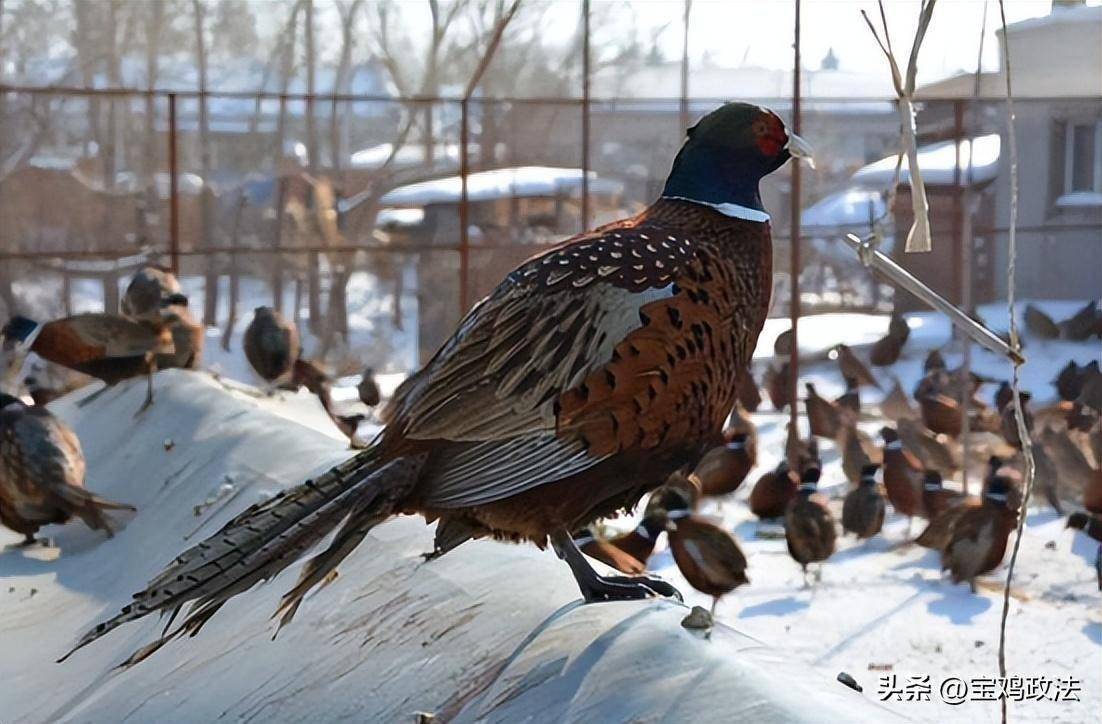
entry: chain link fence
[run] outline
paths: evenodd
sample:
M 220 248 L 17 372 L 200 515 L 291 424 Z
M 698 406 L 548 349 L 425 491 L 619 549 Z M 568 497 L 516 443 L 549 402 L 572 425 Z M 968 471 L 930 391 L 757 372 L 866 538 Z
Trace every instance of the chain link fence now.
M 721 103 L 722 99 L 568 98 L 397 98 L 373 96 L 174 92 L 3 87 L 0 100 L 0 313 L 48 317 L 88 310 L 114 310 L 131 272 L 150 262 L 174 268 L 221 351 L 231 352 L 254 307 L 269 304 L 298 320 L 311 352 L 349 370 L 364 362 L 380 370 L 407 371 L 435 352 L 469 305 L 486 294 L 517 263 L 574 233 L 639 211 L 658 195 L 683 135 L 682 118 L 692 120 Z M 883 98 L 811 98 L 803 100 L 803 134 L 816 148 L 818 169 L 802 181 L 802 312 L 837 311 L 883 312 L 908 303 L 877 283 L 836 239 L 847 230 L 866 235 L 875 225 L 894 254 L 895 230 L 909 226 L 905 186 L 892 214 L 884 207 L 900 136 L 894 103 Z M 998 102 L 946 99 L 923 103 L 919 123 L 931 197 L 935 252 L 904 260 L 915 273 L 951 299 L 960 300 L 967 285 L 976 304 L 1004 295 L 1001 219 L 1007 200 Z M 1100 153 L 1081 130 L 1097 99 L 1039 99 L 1019 102 L 1021 123 L 1051 140 L 1032 144 L 1023 166 L 1049 169 L 1023 186 L 1021 287 L 1028 296 L 1071 296 L 1102 287 L 1097 265 L 1073 264 L 1074 258 L 1095 258 L 1102 245 L 1102 218 L 1089 202 L 1102 180 L 1089 166 Z M 774 315 L 787 314 L 789 180 L 784 169 L 763 182 L 763 201 L 773 212 L 776 270 Z M 785 116 L 790 98 L 759 99 Z

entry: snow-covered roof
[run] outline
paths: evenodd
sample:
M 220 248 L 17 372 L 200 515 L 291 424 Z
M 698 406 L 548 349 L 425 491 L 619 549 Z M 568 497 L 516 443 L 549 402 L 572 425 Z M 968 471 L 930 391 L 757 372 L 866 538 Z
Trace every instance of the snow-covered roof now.
M 967 183 L 969 174 L 969 157 L 971 153 L 971 176 L 975 184 L 992 181 L 997 175 L 1001 144 L 1001 139 L 998 133 L 960 141 L 959 160 L 961 184 Z M 918 157 L 923 179 L 927 185 L 950 185 L 954 183 L 954 170 L 957 163 L 957 151 L 954 141 L 946 141 L 920 147 Z M 864 186 L 883 186 L 892 182 L 897 158 L 893 155 L 860 168 L 851 179 Z M 900 181 L 907 185 L 910 181 L 909 168 L 904 160 Z
M 393 144 L 388 142 L 361 149 L 351 154 L 349 165 L 355 169 L 378 169 L 394 154 L 391 166 L 402 167 L 422 164 L 426 153 L 425 145 L 417 143 L 403 145 L 395 154 Z M 434 150 L 434 161 L 438 166 L 444 161 L 453 166 L 459 163 L 459 143 L 439 144 Z M 469 151 L 478 151 L 474 145 L 469 145 Z
M 202 189 L 204 184 L 202 177 L 192 173 L 182 172 L 177 175 L 177 184 L 179 193 L 186 195 L 198 195 Z M 116 179 L 116 185 L 118 189 L 134 192 L 138 192 L 146 188 L 143 176 L 130 171 L 124 171 L 117 174 Z M 154 182 L 159 198 L 169 198 L 171 190 L 170 186 L 171 176 L 165 172 L 155 172 L 154 177 Z
M 525 197 L 543 197 L 565 195 L 576 196 L 580 194 L 582 183 L 582 169 L 535 166 L 526 166 L 478 172 L 468 175 L 468 200 L 473 201 L 485 201 L 502 198 Z M 392 190 L 381 198 L 380 203 L 391 206 L 425 206 L 431 204 L 457 203 L 461 196 L 462 181 L 460 175 L 408 185 Z M 623 191 L 622 183 L 608 179 L 598 178 L 594 172 L 589 171 L 589 193 L 595 195 L 616 195 Z
M 1016 33 L 1054 26 L 1059 26 L 1068 24 L 1095 23 L 1102 23 L 1102 6 L 1094 5 L 1083 5 L 1078 7 L 1053 7 L 1049 14 L 1023 20 L 1009 25 L 1007 29 L 1010 33 Z M 996 33 L 1002 34 L 1002 28 L 997 28 Z
M 53 661 L 76 642 L 79 634 L 116 609 L 178 552 L 215 532 L 238 512 L 348 458 L 347 444 L 280 417 L 203 374 L 169 369 L 156 375 L 157 401 L 139 425 L 104 424 L 131 416 L 145 393 L 143 384 L 131 384 L 80 409 L 76 404 L 84 390 L 52 405 L 53 412 L 72 425 L 87 455 L 90 489 L 139 508 L 110 539 L 75 524 L 48 530 L 57 552 L 54 561 L 9 551 L 0 557 L 6 595 L 0 601 L 5 623 L 0 678 L 20 684 L 0 687 L 0 709 L 10 721 L 123 721 L 245 719 L 254 715 L 268 722 L 413 720 L 416 709 L 433 713 L 440 721 L 637 721 L 664 718 L 688 721 L 718 720 L 887 722 L 897 720 L 890 710 L 835 680 L 835 670 L 815 671 L 800 657 L 717 622 L 709 637 L 679 625 L 689 608 L 673 601 L 632 601 L 579 606 L 573 577 L 551 552 L 483 540 L 469 542 L 443 558 L 424 565 L 420 554 L 432 548 L 432 529 L 413 517 L 397 517 L 372 531 L 360 550 L 342 562 L 339 580 L 307 598 L 295 621 L 275 637 L 270 615 L 299 572 L 294 568 L 225 606 L 195 638 L 183 638 L 131 668 L 118 666 L 137 646 L 156 637 L 165 623 L 150 618 L 107 636 L 60 665 Z M 0 546 L 17 541 L 15 534 L 0 529 Z
M 827 196 L 802 211 L 801 224 L 805 227 L 867 227 L 871 220 L 884 216 L 886 209 L 885 200 L 879 190 L 856 187 L 850 187 Z
M 410 227 L 420 225 L 424 220 L 424 210 L 420 208 L 386 208 L 379 211 L 376 218 L 376 226 L 382 228 Z
M 777 69 L 754 66 L 724 67 L 706 65 L 691 69 L 690 92 L 697 99 L 710 98 L 769 99 L 771 107 L 792 96 L 792 72 L 790 68 Z M 681 65 L 678 61 L 643 66 L 625 77 L 620 68 L 612 68 L 596 73 L 593 82 L 593 95 L 597 98 L 619 97 L 624 98 L 665 99 L 676 105 L 680 96 L 681 82 Z M 808 99 L 834 99 L 842 101 L 853 98 L 883 98 L 887 101 L 895 96 L 889 76 L 878 68 L 874 71 L 818 70 L 802 69 L 801 86 L 803 96 Z M 881 104 L 839 103 L 838 108 L 844 111 L 864 105 L 863 112 L 892 112 L 892 103 Z

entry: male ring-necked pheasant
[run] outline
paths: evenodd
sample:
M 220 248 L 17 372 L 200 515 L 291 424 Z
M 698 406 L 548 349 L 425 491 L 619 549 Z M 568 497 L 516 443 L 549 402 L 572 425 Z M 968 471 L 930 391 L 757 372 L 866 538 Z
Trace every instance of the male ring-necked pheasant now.
M 291 620 L 307 591 L 325 579 L 377 524 L 394 514 L 421 514 L 450 532 L 449 547 L 474 537 L 487 536 L 553 546 L 570 567 L 586 601 L 630 599 L 677 592 L 654 578 L 599 577 L 576 547 L 570 533 L 636 502 L 721 440 L 722 427 L 736 400 L 738 374 L 747 368 L 770 303 L 772 257 L 769 218 L 760 201 L 758 181 L 793 157 L 809 156 L 809 149 L 772 111 L 750 104 L 729 102 L 694 125 L 672 166 L 662 197 L 638 215 L 572 238 L 520 265 L 466 315 L 451 338 L 395 395 L 384 418 L 389 422 L 373 446 L 321 476 L 245 511 L 206 541 L 183 553 L 118 615 L 85 634 L 77 648 L 130 620 L 194 603 L 184 623 L 131 660 L 139 660 L 176 635 L 196 632 L 229 598 L 278 573 L 339 526 L 330 546 L 309 561 L 281 604 L 282 624 Z

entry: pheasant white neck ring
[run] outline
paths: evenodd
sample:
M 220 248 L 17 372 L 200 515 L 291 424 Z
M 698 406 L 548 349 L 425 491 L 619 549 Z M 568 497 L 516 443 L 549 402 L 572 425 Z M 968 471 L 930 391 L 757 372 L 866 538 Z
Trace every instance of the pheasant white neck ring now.
M 771 216 L 765 211 L 730 202 L 715 203 L 678 196 L 665 196 L 661 198 L 691 202 L 709 207 L 728 217 L 763 223 L 771 222 Z

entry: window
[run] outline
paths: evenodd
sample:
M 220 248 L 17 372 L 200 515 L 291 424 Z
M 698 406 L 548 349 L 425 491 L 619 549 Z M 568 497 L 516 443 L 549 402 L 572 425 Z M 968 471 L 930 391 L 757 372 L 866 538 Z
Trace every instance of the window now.
M 1091 123 L 1069 122 L 1065 125 L 1064 140 L 1064 173 L 1062 194 L 1057 200 L 1058 206 L 1102 205 L 1102 120 Z

